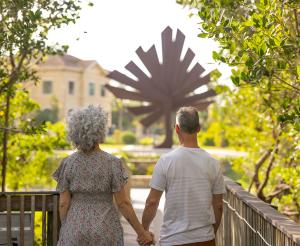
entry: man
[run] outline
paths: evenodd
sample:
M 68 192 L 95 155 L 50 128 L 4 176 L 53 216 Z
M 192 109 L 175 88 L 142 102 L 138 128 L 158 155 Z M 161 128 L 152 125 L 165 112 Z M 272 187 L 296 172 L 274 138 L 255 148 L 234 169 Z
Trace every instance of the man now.
M 164 218 L 159 241 L 161 246 L 172 246 L 177 245 L 192 246 L 214 246 L 215 242 L 214 238 L 220 223 L 222 215 L 222 201 L 224 190 L 224 182 L 221 168 L 218 162 L 205 151 L 198 146 L 197 139 L 197 134 L 200 130 L 199 117 L 196 109 L 191 107 L 181 107 L 176 115 L 176 122 L 175 129 L 180 142 L 180 147 L 162 156 L 156 164 L 150 184 L 151 190 L 147 199 L 145 209 L 143 213 L 142 224 L 147 231 L 156 213 L 162 193 L 165 191 L 166 195 L 166 201 L 164 211 Z

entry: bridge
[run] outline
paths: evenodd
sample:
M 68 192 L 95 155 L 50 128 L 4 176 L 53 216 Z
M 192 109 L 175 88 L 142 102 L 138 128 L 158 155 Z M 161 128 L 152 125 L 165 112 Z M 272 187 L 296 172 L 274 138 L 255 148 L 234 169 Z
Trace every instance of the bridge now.
M 240 185 L 225 177 L 226 189 L 226 193 L 224 197 L 224 213 L 221 225 L 217 235 L 217 246 L 300 246 L 300 226 L 290 219 L 256 197 L 243 189 Z M 37 241 L 35 230 L 40 230 L 40 239 L 38 245 L 56 245 L 60 226 L 58 211 L 58 205 L 59 193 L 51 191 L 46 192 L 10 192 L 0 193 L 0 245 L 37 245 L 33 242 Z M 131 190 L 131 195 L 134 207 L 138 215 L 141 216 L 142 211 L 145 199 L 148 193 L 148 189 L 138 189 L 133 187 Z M 125 246 L 132 246 L 137 245 L 134 232 L 123 218 L 121 218 L 124 230 Z M 161 202 L 157 217 L 151 227 L 154 232 L 158 237 L 162 213 L 163 201 Z M 133 175 L 132 180 L 136 179 Z

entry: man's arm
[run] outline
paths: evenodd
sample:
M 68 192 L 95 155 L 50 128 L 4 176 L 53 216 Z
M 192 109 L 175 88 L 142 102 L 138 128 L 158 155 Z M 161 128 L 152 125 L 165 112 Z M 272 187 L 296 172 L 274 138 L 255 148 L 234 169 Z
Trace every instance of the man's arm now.
M 150 192 L 146 201 L 146 203 L 142 218 L 142 224 L 145 230 L 149 231 L 149 229 L 150 225 L 154 218 L 156 214 L 160 199 L 163 193 L 164 192 L 151 188 Z
M 150 245 L 153 240 L 153 235 L 145 230 L 141 224 L 140 223 L 132 206 L 131 202 L 127 196 L 124 187 L 119 191 L 114 193 L 114 197 L 117 205 L 118 205 L 120 211 L 125 218 L 130 224 L 136 232 L 138 236 L 139 244 L 142 245 Z
M 215 218 L 216 223 L 214 224 L 214 228 L 215 234 L 216 234 L 220 224 L 223 212 L 223 194 L 213 194 L 213 197 L 212 202 Z

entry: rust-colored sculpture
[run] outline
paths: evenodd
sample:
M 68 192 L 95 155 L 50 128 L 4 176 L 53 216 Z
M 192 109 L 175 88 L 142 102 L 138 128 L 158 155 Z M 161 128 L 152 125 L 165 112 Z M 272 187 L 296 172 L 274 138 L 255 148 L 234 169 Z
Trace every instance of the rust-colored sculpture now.
M 173 141 L 172 136 L 173 130 L 171 124 L 171 119 L 172 113 L 182 106 L 194 106 L 200 110 L 204 110 L 211 102 L 206 99 L 216 95 L 215 91 L 211 89 L 199 94 L 193 93 L 196 89 L 210 82 L 210 75 L 199 77 L 204 71 L 203 67 L 198 63 L 188 72 L 187 70 L 195 55 L 189 48 L 181 61 L 180 58 L 185 38 L 181 31 L 177 29 L 176 39 L 172 42 L 172 29 L 168 26 L 162 33 L 162 65 L 159 61 L 155 46 L 154 45 L 145 53 L 141 47 L 137 49 L 136 53 L 150 73 L 152 77 L 148 77 L 132 60 L 124 67 L 139 79 L 137 81 L 115 70 L 107 75 L 108 77 L 134 89 L 133 91 L 108 85 L 105 86 L 117 97 L 123 99 L 127 99 L 149 103 L 147 105 L 135 107 L 126 108 L 135 115 L 147 115 L 140 121 L 144 126 L 148 127 L 164 115 L 166 136 L 164 142 L 156 147 L 167 148 L 172 146 Z

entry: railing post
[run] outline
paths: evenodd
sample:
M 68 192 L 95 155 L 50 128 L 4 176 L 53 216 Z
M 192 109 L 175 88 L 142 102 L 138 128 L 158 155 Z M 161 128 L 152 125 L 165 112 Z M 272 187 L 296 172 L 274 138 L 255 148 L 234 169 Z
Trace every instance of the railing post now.
M 6 233 L 7 237 L 8 246 L 11 246 L 12 245 L 11 234 L 11 197 L 12 196 L 8 195 L 6 197 L 7 200 L 6 205 L 6 210 L 7 214 L 6 218 L 7 234 Z
M 47 214 L 47 246 L 53 246 L 53 229 L 54 231 L 53 226 L 53 213 L 52 211 L 48 211 Z

